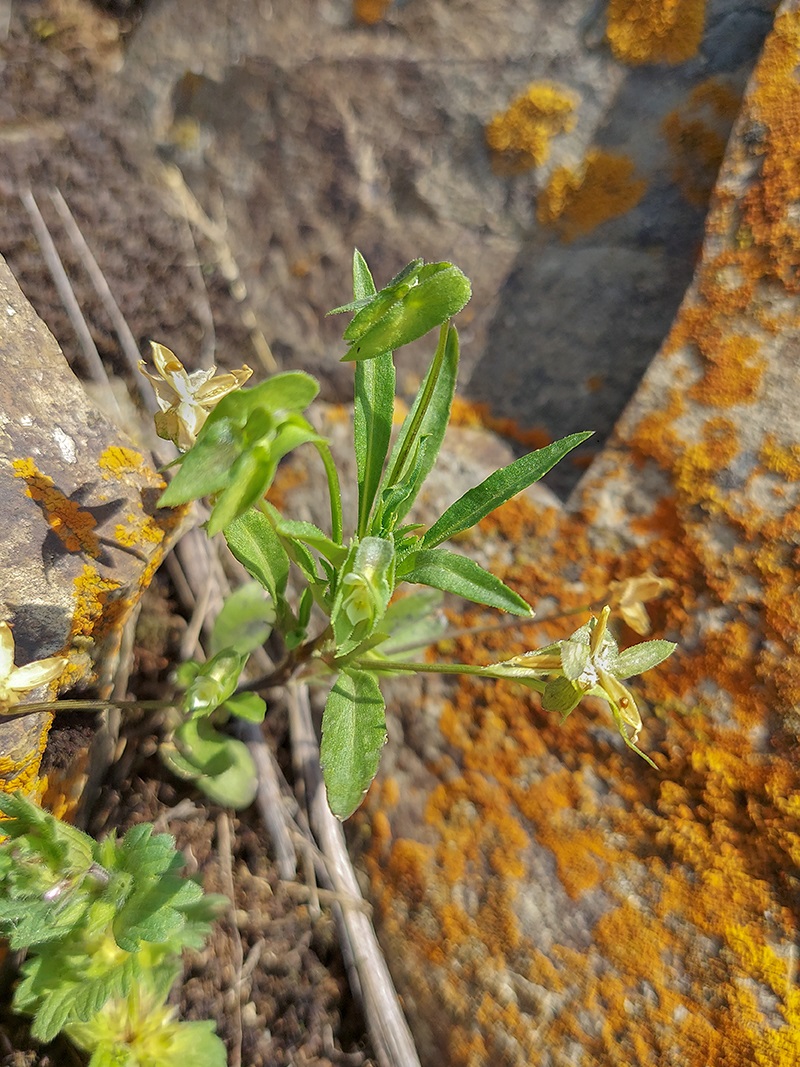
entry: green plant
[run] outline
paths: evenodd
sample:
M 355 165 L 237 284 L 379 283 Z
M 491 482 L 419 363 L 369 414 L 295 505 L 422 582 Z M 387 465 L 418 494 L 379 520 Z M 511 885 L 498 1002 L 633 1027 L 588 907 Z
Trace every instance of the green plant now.
M 188 1055 L 198 1067 L 225 1067 L 226 1052 L 211 1022 L 178 1022 L 166 999 L 180 971 L 182 949 L 202 946 L 213 919 L 228 902 L 224 897 L 206 895 L 195 881 L 179 874 L 184 862 L 169 834 L 154 834 L 151 824 L 134 825 L 120 840 L 113 833 L 99 842 L 54 818 L 20 795 L 0 794 L 0 811 L 7 817 L 0 825 L 6 838 L 0 846 L 0 935 L 8 939 L 11 949 L 28 951 L 13 998 L 14 1010 L 33 1016 L 32 1035 L 45 1043 L 63 1031 L 79 1048 L 91 1053 L 90 1067 L 182 1067 Z
M 319 391 L 315 380 L 302 372 L 281 373 L 253 388 L 229 392 L 247 369 L 226 378 L 223 398 L 210 412 L 203 397 L 193 399 L 180 363 L 167 350 L 159 349 L 160 361 L 181 377 L 181 396 L 161 411 L 159 429 L 180 445 L 188 436 L 196 438 L 159 503 L 173 507 L 207 496 L 211 506 L 208 534 L 223 533 L 231 551 L 268 595 L 269 607 L 250 591 L 222 622 L 239 634 L 234 642 L 215 633 L 213 656 L 209 663 L 184 665 L 180 677 L 186 688 L 177 724 L 164 751 L 169 766 L 222 802 L 241 805 L 252 800 L 256 778 L 245 747 L 217 728 L 232 715 L 260 721 L 265 704 L 238 683 L 247 658 L 273 624 L 285 656 L 264 686 L 281 684 L 296 675 L 327 673 L 332 682 L 322 721 L 321 762 L 331 810 L 343 820 L 358 807 L 377 770 L 386 735 L 385 706 L 379 683 L 382 674 L 404 671 L 478 674 L 515 680 L 544 694 L 544 706 L 567 716 L 585 694 L 606 698 L 625 743 L 635 750 L 641 721 L 634 700 L 620 679 L 655 665 L 674 650 L 669 642 L 650 642 L 619 654 L 607 627 L 608 610 L 563 641 L 516 660 L 487 667 L 407 662 L 397 658 L 398 648 L 432 641 L 429 593 L 394 599 L 401 585 L 424 586 L 530 619 L 533 610 L 517 593 L 469 558 L 442 547 L 537 480 L 590 434 L 578 432 L 521 458 L 489 476 L 446 509 L 427 530 L 406 519 L 441 449 L 455 391 L 459 357 L 458 333 L 450 320 L 470 299 L 470 282 L 453 264 L 414 261 L 378 291 L 365 261 L 357 251 L 353 261 L 353 300 L 332 312 L 353 314 L 343 336 L 350 346 L 343 359 L 355 363 L 354 449 L 357 464 L 358 506 L 345 532 L 339 476 L 326 441 L 313 428 L 304 413 Z M 304 443 L 315 448 L 324 466 L 330 499 L 330 531 L 287 518 L 265 498 L 283 456 Z M 392 444 L 395 385 L 394 350 L 438 328 L 436 349 L 413 404 Z M 191 433 L 182 426 L 181 410 L 191 413 Z M 258 638 L 246 639 L 252 611 Z M 205 377 L 199 387 L 205 395 L 215 387 Z M 301 588 L 291 595 L 290 572 Z

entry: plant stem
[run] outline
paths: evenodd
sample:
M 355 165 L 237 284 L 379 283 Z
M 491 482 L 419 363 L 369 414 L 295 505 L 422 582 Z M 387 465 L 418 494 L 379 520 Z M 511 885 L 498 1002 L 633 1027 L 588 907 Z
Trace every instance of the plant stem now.
M 59 699 L 48 702 L 33 702 L 21 705 L 0 714 L 0 718 L 7 719 L 45 711 L 54 712 L 67 710 L 91 712 L 107 710 L 111 708 L 149 710 L 164 710 L 175 706 L 176 701 L 153 700 L 130 700 Z
M 453 675 L 469 675 L 504 681 L 516 681 L 541 693 L 546 688 L 544 680 L 533 677 L 527 673 L 514 674 L 511 670 L 504 670 L 497 664 L 484 666 L 468 664 L 426 663 L 425 662 L 384 660 L 376 658 L 354 659 L 350 665 L 366 671 L 382 671 L 388 673 L 396 672 Z
M 409 455 L 413 448 L 424 418 L 431 401 L 444 360 L 450 326 L 449 321 L 442 325 L 436 350 L 426 382 L 425 388 L 402 446 L 395 462 L 385 481 L 385 485 L 392 486 L 399 481 Z
M 256 692 L 285 685 L 298 671 L 332 636 L 332 627 L 329 625 L 314 638 L 291 650 L 273 671 L 254 680 L 238 686 L 236 692 Z

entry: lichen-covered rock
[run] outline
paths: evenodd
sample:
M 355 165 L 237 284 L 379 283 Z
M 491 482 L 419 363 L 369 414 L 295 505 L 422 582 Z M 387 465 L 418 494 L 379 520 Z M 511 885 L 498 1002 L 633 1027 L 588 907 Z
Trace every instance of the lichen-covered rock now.
M 25 299 L 4 261 L 0 260 L 0 495 L 2 515 L 0 605 L 3 620 L 12 624 L 18 664 L 55 655 L 67 657 L 65 671 L 51 687 L 50 696 L 80 683 L 94 686 L 101 694 L 108 688 L 123 624 L 162 558 L 168 537 L 180 516 L 155 508 L 163 482 L 140 452 L 94 408 L 63 358 L 56 342 Z M 45 784 L 38 779 L 39 764 L 53 717 L 48 711 L 0 718 L 0 789 L 41 791 Z
M 352 246 L 359 245 L 382 283 L 414 257 L 455 260 L 473 281 L 473 299 L 463 322 L 463 381 L 471 397 L 525 427 L 539 425 L 557 437 L 577 427 L 598 431 L 591 449 L 598 449 L 662 341 L 694 270 L 707 203 L 745 82 L 772 19 L 776 0 L 615 0 L 611 3 L 483 0 L 383 4 L 381 24 L 365 26 L 363 6 L 302 1 L 270 7 L 248 0 L 231 8 L 189 0 L 176 0 L 153 9 L 135 35 L 120 80 L 135 103 L 131 115 L 146 114 L 164 156 L 179 165 L 190 187 L 212 215 L 222 193 L 227 235 L 277 358 L 320 374 L 332 399 L 346 399 L 350 376 L 334 363 L 340 323 L 323 315 L 345 298 Z M 566 491 L 579 474 L 567 463 L 552 482 Z M 420 372 L 419 354 L 405 352 L 403 369 Z
M 622 746 L 601 706 L 577 710 L 562 727 L 523 692 L 464 680 L 439 705 L 440 745 L 414 768 L 406 754 L 371 797 L 371 838 L 365 852 L 382 932 L 427 1062 L 464 1067 L 616 1067 L 621 1063 L 657 1067 L 790 1067 L 800 1061 L 800 998 L 796 989 L 800 851 L 799 822 L 800 596 L 797 583 L 800 528 L 800 287 L 791 249 L 798 246 L 800 99 L 800 5 L 794 0 L 783 5 L 753 77 L 713 199 L 701 262 L 668 338 L 610 441 L 563 511 L 511 504 L 483 528 L 484 539 L 514 539 L 518 555 L 503 577 L 533 602 L 553 600 L 565 608 L 606 599 L 611 581 L 652 571 L 675 584 L 651 612 L 656 633 L 679 641 L 679 652 L 637 687 L 648 710 L 641 742 L 660 768 L 654 772 Z M 506 634 L 464 638 L 461 654 L 504 658 L 524 649 L 525 641 Z M 545 626 L 537 641 L 566 632 L 564 620 Z M 427 786 L 422 802 L 412 780 Z

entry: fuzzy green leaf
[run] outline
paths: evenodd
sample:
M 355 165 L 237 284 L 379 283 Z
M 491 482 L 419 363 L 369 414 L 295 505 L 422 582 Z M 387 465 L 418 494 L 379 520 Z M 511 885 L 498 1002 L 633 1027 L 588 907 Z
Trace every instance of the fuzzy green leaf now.
M 331 612 L 331 618 L 336 644 L 337 657 L 345 656 L 374 633 L 386 610 L 394 588 L 394 549 L 391 540 L 375 537 L 367 537 L 351 547 L 347 562 L 339 575 L 336 593 Z
M 409 553 L 398 565 L 398 580 L 425 585 L 448 592 L 472 601 L 525 617 L 530 617 L 533 613 L 529 605 L 500 580 L 471 559 L 443 549 L 420 549 Z
M 560 651 L 561 661 L 565 677 L 571 681 L 576 681 L 589 667 L 591 658 L 589 644 L 587 639 L 582 640 L 573 638 L 560 642 Z
M 677 644 L 664 640 L 653 640 L 634 645 L 620 653 L 610 666 L 612 672 L 618 679 L 623 679 L 644 673 L 667 659 L 676 650 Z
M 225 538 L 232 553 L 246 569 L 269 593 L 276 605 L 282 600 L 286 589 L 290 560 L 268 517 L 259 511 L 248 511 L 225 528 Z
M 263 645 L 269 636 L 275 621 L 276 611 L 274 601 L 265 598 L 264 590 L 260 584 L 253 582 L 238 587 L 226 599 L 214 623 L 208 649 L 212 656 L 226 648 L 233 648 L 236 653 L 247 655 Z
M 508 500 L 538 480 L 571 450 L 591 436 L 591 432 L 581 432 L 569 436 L 531 453 L 492 474 L 476 487 L 472 488 L 447 509 L 422 538 L 422 547 L 431 548 L 467 530 Z
M 374 676 L 366 672 L 353 670 L 341 674 L 329 695 L 324 711 L 322 725 L 321 760 L 329 805 L 334 815 L 341 820 L 348 818 L 359 806 L 377 771 L 381 752 L 386 740 L 385 706 L 378 683 Z
M 411 508 L 418 492 L 434 465 L 439 454 L 450 417 L 450 413 L 457 380 L 460 350 L 457 330 L 450 326 L 444 341 L 444 348 L 440 359 L 435 358 L 421 384 L 411 409 L 404 420 L 387 465 L 387 476 L 397 483 L 404 474 L 417 440 L 425 439 L 426 443 L 416 481 L 416 489 L 393 512 L 393 523 L 401 521 Z M 386 484 L 384 492 L 392 487 Z
M 471 293 L 470 282 L 458 268 L 448 263 L 435 263 L 424 266 L 404 281 L 393 283 L 388 292 L 381 290 L 372 303 L 357 313 L 345 332 L 345 339 L 351 341 L 351 347 L 342 361 L 371 359 L 407 344 L 446 322 L 461 310 L 469 300 Z
M 557 677 L 546 684 L 542 698 L 542 706 L 545 710 L 559 713 L 563 720 L 576 708 L 585 694 L 584 690 L 565 677 Z
M 358 496 L 358 511 L 357 532 L 360 537 L 366 534 L 368 520 L 380 482 L 391 435 L 395 387 L 395 371 L 391 351 L 376 355 L 375 360 L 363 361 L 356 364 L 354 387 L 354 448 L 357 466 Z M 363 307 L 377 294 L 374 282 L 363 256 L 356 249 L 353 260 L 353 281 L 354 303 L 364 302 Z

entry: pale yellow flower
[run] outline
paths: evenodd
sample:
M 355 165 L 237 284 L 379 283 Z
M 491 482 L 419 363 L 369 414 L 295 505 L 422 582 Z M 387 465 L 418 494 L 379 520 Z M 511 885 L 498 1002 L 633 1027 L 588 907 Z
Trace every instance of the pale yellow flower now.
M 643 723 L 635 698 L 623 681 L 632 676 L 640 674 L 664 661 L 677 647 L 671 642 L 660 640 L 643 642 L 620 652 L 616 641 L 608 629 L 610 606 L 604 606 L 599 618 L 593 617 L 568 638 L 542 649 L 526 653 L 490 667 L 486 671 L 492 677 L 510 677 L 542 694 L 542 705 L 547 710 L 556 711 L 566 718 L 585 696 L 599 697 L 607 702 L 624 742 L 652 765 L 652 761 L 635 746 Z
M 20 667 L 14 666 L 15 652 L 15 644 L 13 634 L 7 623 L 0 621 L 0 714 L 8 714 L 10 709 L 17 705 L 25 694 L 58 678 L 67 665 L 67 657 L 57 656 L 35 661 Z
M 139 361 L 139 369 L 148 379 L 153 387 L 160 410 L 155 417 L 156 431 L 161 438 L 173 441 L 182 453 L 191 448 L 208 415 L 223 397 L 242 386 L 254 372 L 246 365 L 238 370 L 216 376 L 216 367 L 188 372 L 178 358 L 167 347 L 151 341 L 152 357 L 158 377 L 149 373 L 144 360 Z
M 643 604 L 658 597 L 664 592 L 675 588 L 675 583 L 670 579 L 661 578 L 649 571 L 643 574 L 612 582 L 609 587 L 610 592 L 609 605 L 638 635 L 645 636 L 650 633 L 651 628 L 650 619 Z

